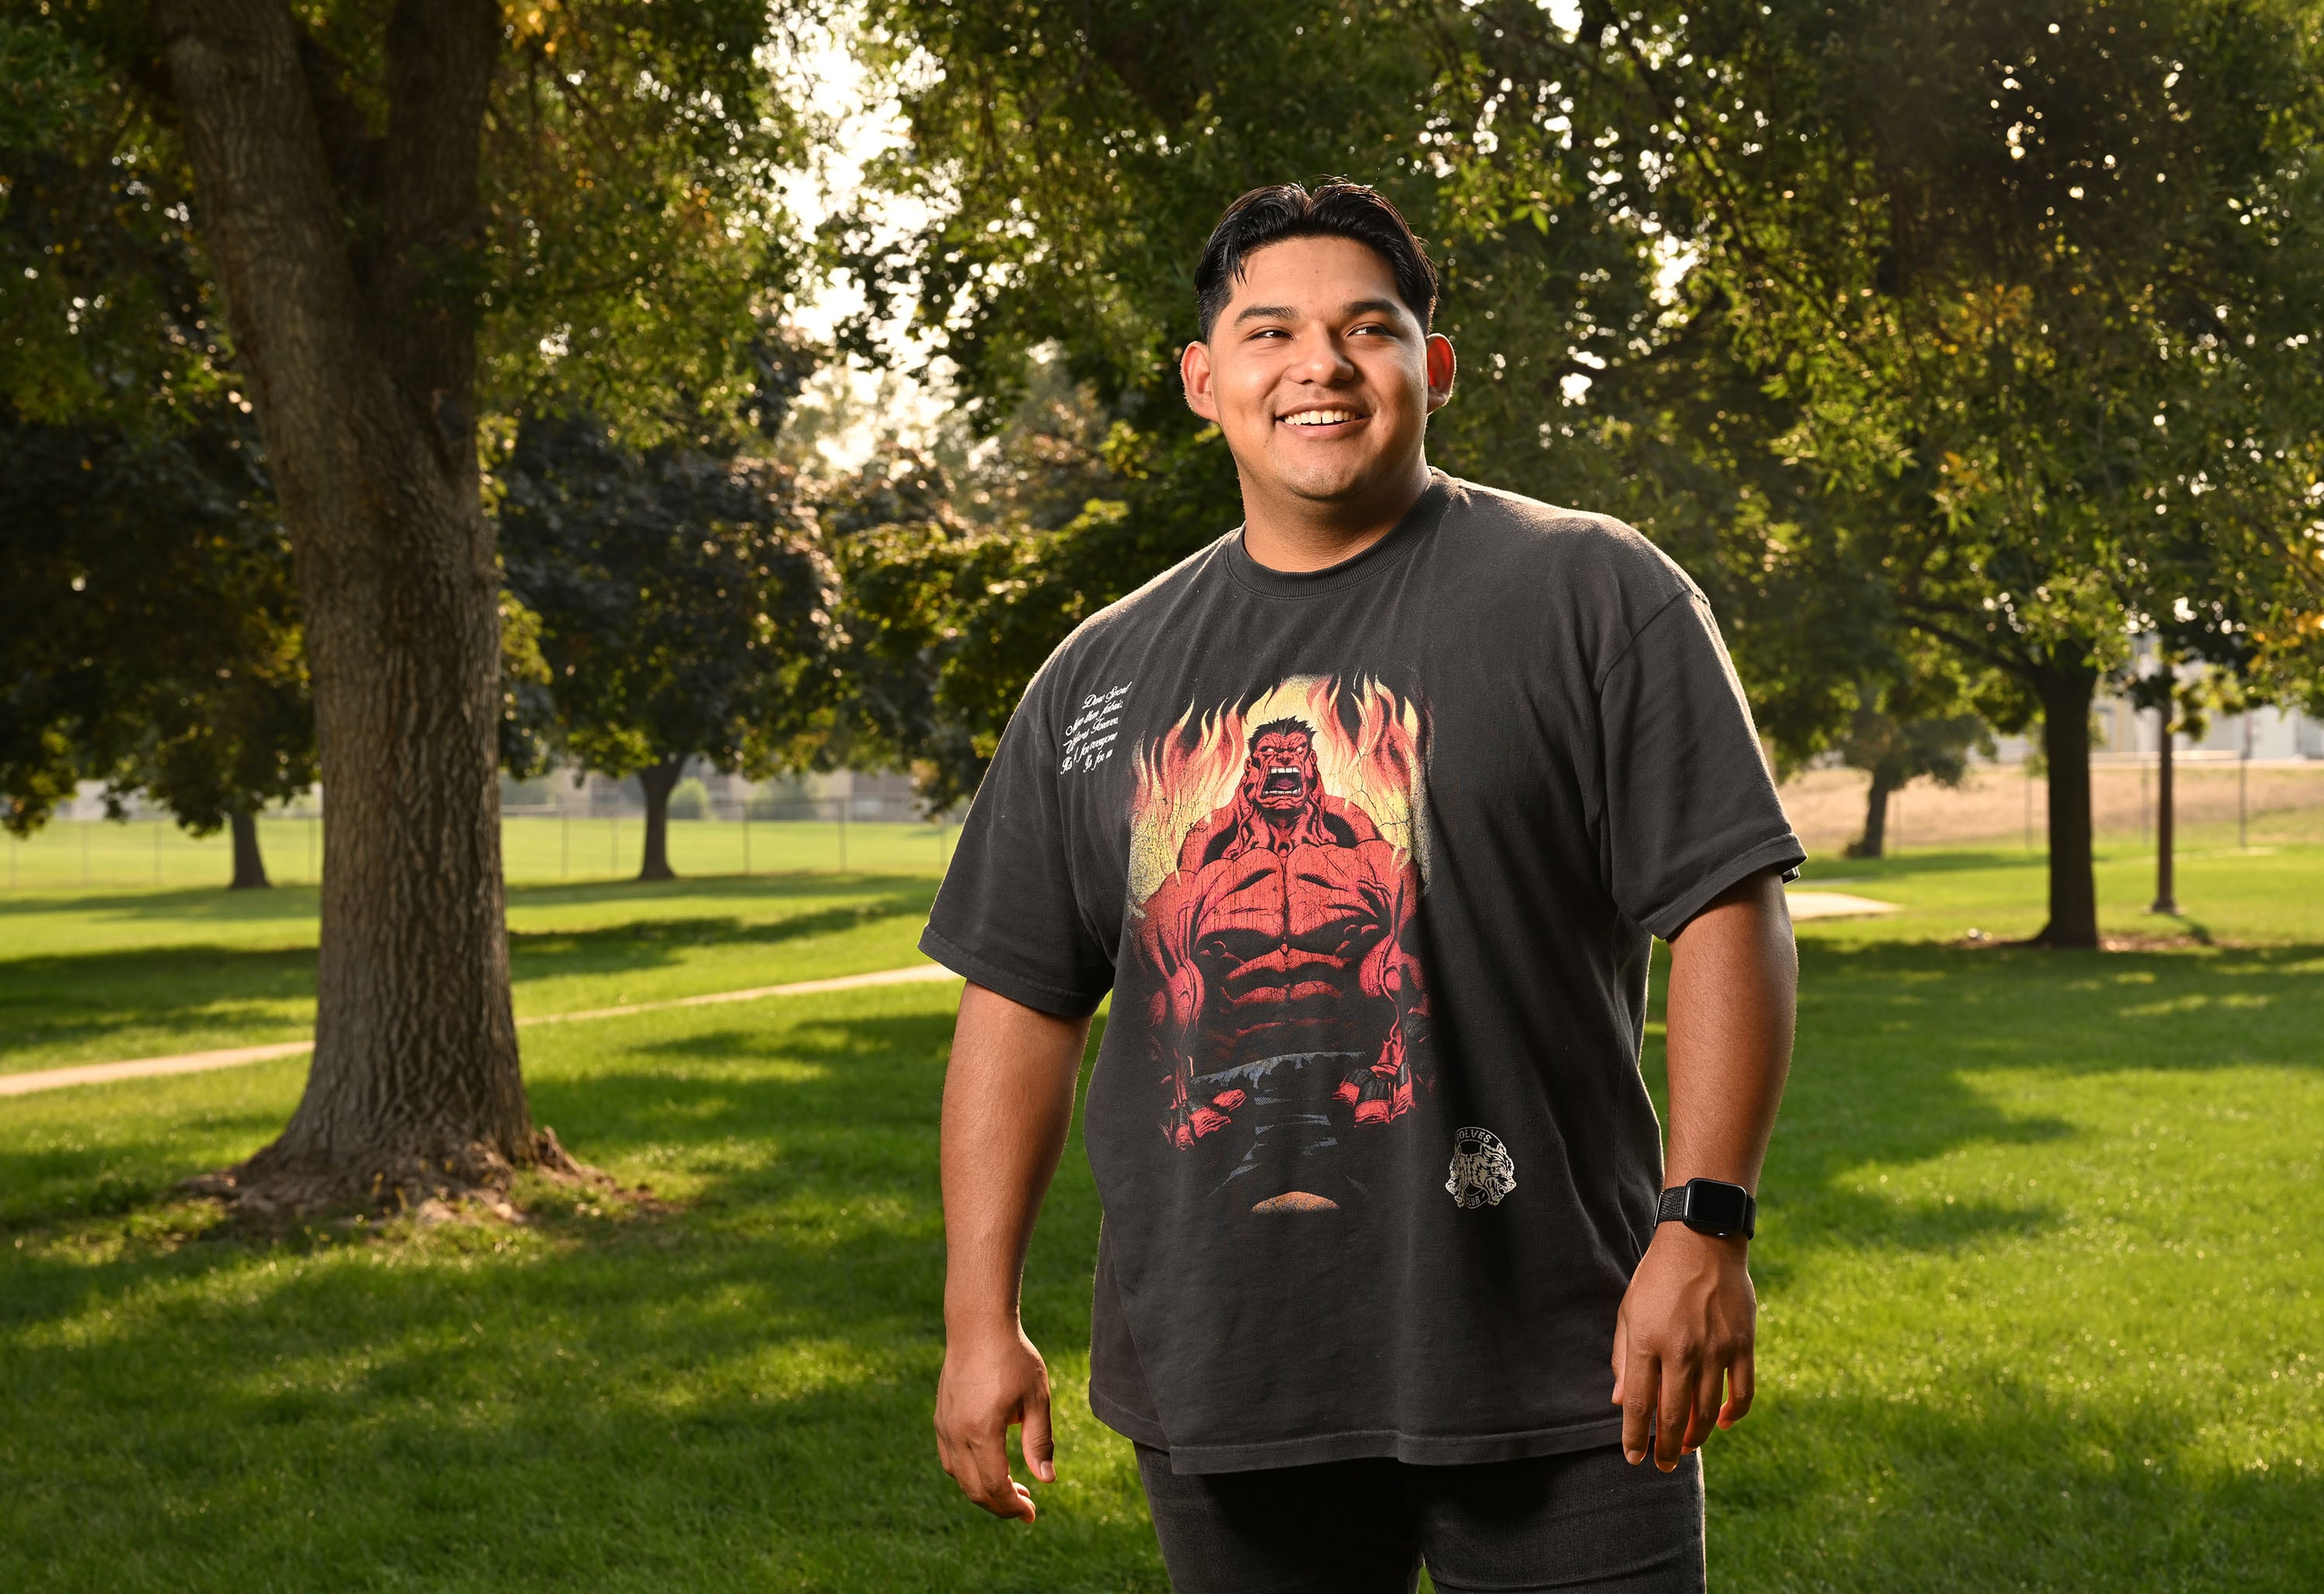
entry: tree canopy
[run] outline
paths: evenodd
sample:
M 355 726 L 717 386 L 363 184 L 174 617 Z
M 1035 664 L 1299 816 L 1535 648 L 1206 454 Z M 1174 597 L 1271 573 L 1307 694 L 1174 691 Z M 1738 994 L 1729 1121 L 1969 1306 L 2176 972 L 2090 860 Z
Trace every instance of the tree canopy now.
M 512 592 L 532 616 L 559 741 L 579 762 L 613 776 L 640 775 L 649 803 L 642 879 L 669 878 L 665 839 L 669 797 L 688 756 L 754 775 L 808 763 L 833 696 L 828 654 L 834 583 L 788 466 L 736 452 L 733 439 L 707 431 L 641 450 L 623 446 L 591 414 L 576 411 L 527 415 L 517 428 L 508 459 L 497 468 L 499 542 Z M 750 407 L 774 429 L 784 401 L 779 394 L 754 391 Z
M 1229 27 L 1198 6 L 876 6 L 898 62 L 933 57 L 941 71 L 898 74 L 914 138 L 882 174 L 890 187 L 937 186 L 953 202 L 909 248 L 881 252 L 860 227 L 837 235 L 836 259 L 917 301 L 989 424 L 998 424 L 1031 349 L 1053 346 L 1121 423 L 1111 514 L 1046 546 L 1036 572 L 965 606 L 955 628 L 1012 609 L 1023 654 L 1234 520 L 1231 469 L 1177 403 L 1167 353 L 1193 333 L 1191 266 L 1223 203 L 1255 183 L 1335 172 L 1375 183 L 1432 239 L 1446 272 L 1440 323 L 1465 354 L 1462 390 L 1432 428 L 1432 457 L 1499 485 L 1624 515 L 1671 550 L 1711 593 L 1763 722 L 1788 760 L 1833 745 L 1931 640 L 1954 651 L 2001 724 L 2042 718 L 2053 774 L 2052 938 L 2091 942 L 2086 724 L 2091 692 L 2129 668 L 2129 637 L 2190 611 L 2243 640 L 2251 679 L 2282 694 L 2313 689 L 2324 605 L 2317 340 L 2324 267 L 2316 19 L 2304 9 L 2199 0 L 2100 0 L 2038 14 L 2001 2 L 1904 11 L 1872 4 L 1582 6 L 1572 30 L 1533 4 L 1307 4 L 1238 8 Z
M 254 428 L 230 406 L 218 405 L 177 431 L 149 431 L 104 420 L 64 426 L 14 419 L 0 432 L 0 777 L 8 828 L 21 834 L 36 828 L 82 779 L 105 780 L 114 806 L 141 789 L 198 834 L 306 789 L 316 779 L 312 705 L 288 549 L 258 461 Z

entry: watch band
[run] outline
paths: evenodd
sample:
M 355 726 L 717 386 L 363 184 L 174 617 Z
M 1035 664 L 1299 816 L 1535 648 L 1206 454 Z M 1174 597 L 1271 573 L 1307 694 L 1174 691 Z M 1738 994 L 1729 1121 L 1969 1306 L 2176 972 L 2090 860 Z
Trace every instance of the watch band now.
M 1697 1179 L 1661 1191 L 1657 1209 L 1657 1222 L 1680 1221 L 1700 1232 L 1724 1238 L 1738 1235 L 1749 1239 L 1756 1232 L 1756 1198 L 1740 1185 L 1709 1179 Z

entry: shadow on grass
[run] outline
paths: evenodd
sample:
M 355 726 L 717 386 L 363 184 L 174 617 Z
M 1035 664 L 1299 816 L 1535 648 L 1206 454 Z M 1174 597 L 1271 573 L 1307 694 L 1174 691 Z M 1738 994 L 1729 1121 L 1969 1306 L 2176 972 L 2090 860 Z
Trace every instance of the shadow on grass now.
M 2154 1399 L 2063 1404 L 2035 1385 L 1987 1378 L 1931 1397 L 1925 1388 L 1814 1398 L 1778 1396 L 1707 1448 L 1712 1586 L 1880 1591 L 1986 1589 L 2311 1590 L 2324 1557 L 2324 1477 L 2311 1471 L 2193 1469 L 2180 1459 L 2192 1437 L 2187 1413 Z
M 513 885 L 507 888 L 507 900 L 512 910 L 576 905 L 630 906 L 641 901 L 662 901 L 709 897 L 729 899 L 741 895 L 761 895 L 782 899 L 861 896 L 879 892 L 932 899 L 937 882 L 936 876 L 910 873 L 832 872 L 816 871 L 743 875 L 698 875 L 656 882 L 627 880 Z
M 2016 948 L 1978 950 L 1914 942 L 1838 943 L 1803 941 L 1799 1038 L 1785 1100 L 1763 1178 L 1764 1228 L 1782 1230 L 1784 1243 L 1754 1256 L 1754 1270 L 1777 1287 L 1822 1248 L 1956 1250 L 1995 1237 L 2040 1234 L 2055 1221 L 2047 1202 L 1966 1202 L 1910 1208 L 1854 1188 L 1845 1176 L 1867 1165 L 1924 1163 L 1971 1144 L 2033 1145 L 2062 1140 L 2078 1131 L 2060 1118 L 2015 1116 L 1998 1109 L 1970 1076 L 2011 1068 L 2084 1073 L 2144 1070 L 2182 1072 L 2250 1065 L 2324 1068 L 2324 1049 L 2316 1046 L 2314 1015 L 2324 1009 L 2324 946 L 2080 954 Z M 1650 1083 L 1664 1095 L 1660 1046 L 1646 1058 Z
M 20 890 L 0 895 L 0 926 L 11 920 L 60 913 L 148 920 L 160 917 L 191 925 L 311 921 L 318 912 L 318 892 L 313 886 L 279 885 L 266 890 L 229 891 L 221 884 L 212 887 L 114 892 Z
M 89 1225 L 64 1221 L 0 1253 L 0 1353 L 10 1368 L 0 1468 L 0 1586 L 81 1589 L 304 1587 L 404 1588 L 1165 1589 L 1125 1445 L 1094 1430 L 1065 1378 L 1065 1483 L 1045 1492 L 1037 1531 L 995 1523 L 961 1500 L 936 1465 L 927 1427 L 941 1345 L 942 1230 L 933 1165 L 949 1015 L 939 1009 L 719 1031 L 545 1070 L 534 1088 L 536 1115 L 630 1180 L 674 1166 L 700 1188 L 676 1214 L 594 1217 L 586 1201 L 546 1212 L 530 1233 L 447 1230 L 356 1245 L 309 1237 L 303 1246 L 91 1244 Z M 1028 1264 L 1028 1329 L 1071 1368 L 1086 1342 L 1096 1200 L 1078 1149 L 1069 1154 Z M 114 1143 L 111 1158 L 166 1164 L 162 1145 Z M 0 1186 L 18 1188 L 39 1157 L 0 1159 Z
M 111 1131 L 83 1177 L 52 1151 L 0 1157 L 0 1192 L 32 1180 L 81 1202 L 1 1253 L 0 1583 L 60 1589 L 340 1587 L 1162 1589 L 1123 1446 L 1095 1433 L 1066 1385 L 1065 1477 L 1029 1534 L 982 1520 L 935 1470 L 926 1433 L 939 1347 L 942 1235 L 935 1173 L 938 1104 L 951 1020 L 944 1003 L 883 995 L 879 1013 L 830 1009 L 563 1051 L 534 1071 L 535 1116 L 625 1180 L 684 1185 L 682 1212 L 606 1219 L 571 1206 L 522 1235 L 446 1231 L 367 1247 L 96 1246 L 78 1239 L 101 1168 L 171 1168 L 167 1138 Z M 2195 1420 L 2164 1403 L 2069 1402 L 1993 1382 L 1775 1398 L 1711 1450 L 1715 1576 L 1722 1587 L 1841 1589 L 2304 1587 L 2324 1516 L 2316 1479 L 2181 1470 Z M 1992 1070 L 2198 1070 L 2242 1064 L 2319 1065 L 2311 1040 L 2324 949 L 2080 956 L 1891 944 L 1803 947 L 1803 1046 L 1766 1182 L 1779 1259 L 1853 1246 L 1941 1250 L 2048 1224 L 2043 1207 L 1979 1202 L 1903 1211 L 1846 1187 L 1865 1163 L 1926 1160 L 1974 1142 L 2042 1144 L 2078 1132 L 2064 1120 L 2003 1112 L 1970 1082 Z M 1069 1149 L 1029 1259 L 1024 1313 L 1031 1336 L 1061 1361 L 1085 1345 L 1098 1208 L 1079 1145 Z
M 168 1030 L 180 1049 L 197 1050 L 253 1038 L 290 1038 L 304 1034 L 314 991 L 315 953 L 312 947 L 263 949 L 197 944 L 9 959 L 5 990 L 0 992 L 0 1072 L 9 1068 L 11 1055 L 87 1046 L 131 1030 Z M 871 923 L 925 914 L 933 887 L 905 876 L 852 882 L 803 878 L 794 889 L 769 893 L 770 907 L 840 897 L 859 898 L 753 920 L 731 913 L 654 917 L 578 929 L 518 930 L 510 935 L 512 975 L 520 993 L 527 981 L 560 977 L 621 974 L 669 966 L 689 946 L 739 946 L 774 949 Z M 560 905 L 638 900 L 603 888 L 556 888 Z M 735 890 L 678 881 L 687 889 L 641 888 L 665 901 L 715 896 L 730 903 Z

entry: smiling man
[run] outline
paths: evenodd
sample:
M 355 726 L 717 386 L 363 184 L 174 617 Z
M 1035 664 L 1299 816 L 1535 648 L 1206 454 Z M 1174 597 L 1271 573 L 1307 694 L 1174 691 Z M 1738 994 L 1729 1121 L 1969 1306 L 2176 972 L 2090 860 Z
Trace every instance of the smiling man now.
M 1454 390 L 1454 351 L 1432 331 L 1435 272 L 1394 207 L 1363 186 L 1257 189 L 1220 220 L 1195 273 L 1201 335 L 1181 362 L 1188 404 L 1221 428 L 1240 473 L 1245 523 L 1078 629 L 1032 682 L 979 793 L 921 944 L 967 979 L 943 1105 L 946 1352 L 935 1418 L 943 1464 L 978 1505 L 1031 1522 L 1035 1500 L 1008 1466 L 1013 1424 L 1036 1485 L 1056 1479 L 1047 1370 L 1019 1322 L 1020 1275 L 1036 1214 L 1065 1142 L 1091 1014 L 1115 998 L 1086 1097 L 1085 1138 L 1105 1212 L 1095 1274 L 1089 1402 L 1099 1419 L 1132 1441 L 1166 1562 L 1179 1590 L 1410 1590 L 1424 1562 L 1440 1589 L 1700 1590 L 1705 1576 L 1699 1446 L 1750 1406 L 1755 1301 L 1746 1264 L 1759 1169 L 1789 1059 L 1795 967 L 1780 883 L 1802 861 L 1702 594 L 1628 527 L 1448 477 L 1425 462 L 1426 421 Z M 1668 1152 L 1641 1073 L 1651 940 L 1667 938 Z

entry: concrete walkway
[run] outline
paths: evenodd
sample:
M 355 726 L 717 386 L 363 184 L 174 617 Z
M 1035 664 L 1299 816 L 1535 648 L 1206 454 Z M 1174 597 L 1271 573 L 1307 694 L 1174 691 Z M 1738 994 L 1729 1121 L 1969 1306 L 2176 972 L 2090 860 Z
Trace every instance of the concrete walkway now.
M 1794 922 L 1812 919 L 1878 915 L 1902 911 L 1900 905 L 1836 891 L 1812 889 L 1795 889 L 1785 892 L 1790 916 Z
M 312 1039 L 65 1067 L 0 1076 L 0 1097 L 16 1096 L 72 1086 L 223 1069 L 303 1054 L 311 1050 Z M 600 1009 L 538 1015 L 517 1020 L 520 1027 L 615 1018 L 667 1010 L 890 985 L 958 980 L 954 972 L 933 963 L 904 968 Z

